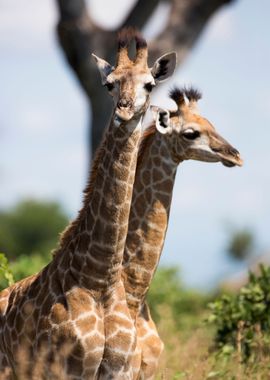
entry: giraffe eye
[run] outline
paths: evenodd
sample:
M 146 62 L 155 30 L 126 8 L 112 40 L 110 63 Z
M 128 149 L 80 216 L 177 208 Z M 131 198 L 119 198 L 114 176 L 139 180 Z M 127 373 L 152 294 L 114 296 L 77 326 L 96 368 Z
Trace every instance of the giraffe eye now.
M 108 90 L 108 91 L 112 91 L 114 87 L 114 84 L 109 82 L 107 82 L 107 84 L 106 82 L 104 86 L 106 86 Z
M 154 86 L 150 81 L 148 84 L 147 82 L 144 86 L 145 89 L 149 92 L 151 92 Z
M 183 132 L 183 135 L 186 139 L 190 140 L 194 140 L 200 136 L 200 132 L 199 131 L 195 131 L 191 129 L 187 129 L 187 130 Z

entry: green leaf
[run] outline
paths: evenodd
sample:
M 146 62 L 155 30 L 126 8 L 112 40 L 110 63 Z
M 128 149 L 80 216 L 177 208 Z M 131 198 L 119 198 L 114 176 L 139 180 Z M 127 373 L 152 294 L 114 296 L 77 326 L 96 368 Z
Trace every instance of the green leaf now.
M 4 253 L 0 253 L 0 278 L 3 277 L 4 277 L 8 284 L 8 286 L 11 286 L 14 282 L 14 280 L 12 272 L 9 266 L 8 260 L 7 259 Z

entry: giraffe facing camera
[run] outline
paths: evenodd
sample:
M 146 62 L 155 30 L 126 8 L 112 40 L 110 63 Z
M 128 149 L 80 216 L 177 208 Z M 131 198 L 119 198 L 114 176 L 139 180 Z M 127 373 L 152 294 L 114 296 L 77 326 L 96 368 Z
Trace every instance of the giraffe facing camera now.
M 149 97 L 150 93 L 154 87 L 168 78 L 173 74 L 176 64 L 176 53 L 172 52 L 164 55 L 157 60 L 151 69 L 148 66 L 148 53 L 147 44 L 145 40 L 137 30 L 133 28 L 129 28 L 121 31 L 118 37 L 118 49 L 116 63 L 114 67 L 106 61 L 92 54 L 95 60 L 101 75 L 102 83 L 108 90 L 113 99 L 115 110 L 115 116 L 120 121 L 128 121 L 133 117 L 145 111 L 149 104 Z M 132 41 L 135 41 L 136 47 L 136 55 L 134 59 L 130 59 L 129 54 L 129 48 Z

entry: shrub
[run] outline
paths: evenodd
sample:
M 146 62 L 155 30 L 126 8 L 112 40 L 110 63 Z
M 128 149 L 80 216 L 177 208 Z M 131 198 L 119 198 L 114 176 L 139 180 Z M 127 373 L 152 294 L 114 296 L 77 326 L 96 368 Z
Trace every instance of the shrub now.
M 0 281 L 4 283 L 3 284 L 2 288 L 12 285 L 14 282 L 13 275 L 11 269 L 10 269 L 8 261 L 5 255 L 6 254 L 0 253 Z
M 237 350 L 242 359 L 246 360 L 252 357 L 254 358 L 268 350 L 270 338 L 270 268 L 260 264 L 260 272 L 257 276 L 253 273 L 249 273 L 249 280 L 246 286 L 242 287 L 239 293 L 235 295 L 223 295 L 215 301 L 209 304 L 211 312 L 207 322 L 213 323 L 216 329 L 216 342 L 219 347 L 225 351 L 232 348 Z
M 59 233 L 64 229 L 68 222 L 68 218 L 61 208 L 60 205 L 55 202 L 48 202 L 33 200 L 24 200 L 17 204 L 15 207 L 8 211 L 0 211 L 0 251 L 4 252 L 9 260 L 17 259 L 21 255 L 28 255 L 34 253 L 45 253 L 54 248 L 57 242 Z

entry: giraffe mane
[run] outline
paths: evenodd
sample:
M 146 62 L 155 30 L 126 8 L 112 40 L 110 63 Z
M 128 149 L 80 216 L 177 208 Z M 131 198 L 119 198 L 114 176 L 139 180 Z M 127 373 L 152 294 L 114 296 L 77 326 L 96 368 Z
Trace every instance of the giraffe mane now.
M 180 88 L 179 87 L 175 87 L 169 92 L 169 96 L 177 105 L 178 106 L 185 105 L 185 97 L 191 102 L 196 102 L 200 99 L 202 98 L 202 94 L 199 90 L 192 86 L 188 87 L 184 87 Z
M 98 169 L 100 161 L 104 154 L 104 137 L 94 157 L 93 163 L 90 170 L 88 182 L 83 193 L 84 193 L 83 206 L 80 210 L 77 217 L 68 225 L 60 235 L 60 239 L 59 246 L 56 250 L 53 251 L 53 257 L 60 251 L 67 246 L 73 236 L 73 234 L 77 227 L 80 223 L 81 219 L 84 217 L 84 213 L 89 202 L 91 198 L 94 188 Z
M 131 62 L 136 65 L 139 64 L 146 65 L 148 52 L 147 51 L 147 45 L 146 40 L 142 36 L 138 29 L 132 27 L 128 27 L 120 30 L 118 34 L 118 47 L 117 66 L 121 66 Z M 129 48 L 133 40 L 135 41 L 136 45 L 136 56 L 134 59 L 130 59 L 129 54 Z
M 88 175 L 89 180 L 83 192 L 84 194 L 83 206 L 79 212 L 77 218 L 72 221 L 64 230 L 60 235 L 60 239 L 59 246 L 53 252 L 53 256 L 57 255 L 60 251 L 66 247 L 72 238 L 74 232 L 79 224 L 81 220 L 84 216 L 85 209 L 91 198 L 94 189 L 96 177 L 100 161 L 104 154 L 104 139 L 100 145 L 95 155 L 93 163 L 90 172 L 89 177 Z M 155 134 L 156 130 L 155 124 L 153 123 L 146 128 L 142 136 L 139 148 L 138 155 L 138 166 L 142 161 L 142 156 L 144 151 L 146 147 L 150 145 L 152 140 L 151 137 Z
M 202 98 L 202 94 L 200 90 L 191 86 L 189 87 L 184 87 L 184 92 L 189 101 L 194 101 L 196 102 Z
M 184 95 L 185 93 L 183 88 L 175 87 L 171 89 L 169 93 L 169 96 L 177 105 L 185 103 Z
M 147 47 L 147 43 L 145 39 L 142 36 L 138 29 L 137 29 L 133 27 L 122 28 L 118 33 L 118 50 L 125 48 L 128 48 L 132 40 L 135 39 L 136 44 L 136 48 L 138 49 Z
M 138 153 L 137 166 L 138 166 L 142 163 L 142 159 L 143 153 L 148 146 L 151 145 L 152 139 L 156 132 L 156 127 L 154 123 L 152 123 L 147 127 L 143 133 L 140 144 Z

